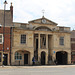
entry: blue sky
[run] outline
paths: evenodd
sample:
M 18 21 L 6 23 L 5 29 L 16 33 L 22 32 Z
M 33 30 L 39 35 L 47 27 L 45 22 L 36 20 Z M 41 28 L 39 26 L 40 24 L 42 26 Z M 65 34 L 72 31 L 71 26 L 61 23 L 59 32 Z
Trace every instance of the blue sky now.
M 7 0 L 8 3 L 6 9 L 9 10 L 10 8 L 10 3 L 12 2 L 13 3 L 14 11 L 14 22 L 19 22 L 26 23 L 31 20 L 37 19 L 42 17 L 43 13 L 42 12 L 43 8 L 45 10 L 45 14 L 44 14 L 46 18 L 51 20 L 57 23 L 58 23 L 59 26 L 64 26 L 71 27 L 71 30 L 75 29 L 75 0 Z M 6 0 L 0 0 L 0 9 L 3 9 L 4 7 L 3 2 Z

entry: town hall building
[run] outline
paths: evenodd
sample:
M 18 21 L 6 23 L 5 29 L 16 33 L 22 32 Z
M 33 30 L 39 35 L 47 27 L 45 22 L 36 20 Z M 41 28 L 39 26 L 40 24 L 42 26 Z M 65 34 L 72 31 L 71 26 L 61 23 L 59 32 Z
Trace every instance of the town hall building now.
M 12 30 L 12 42 L 11 57 L 11 65 L 32 65 L 32 60 L 34 56 L 35 60 L 35 64 L 37 65 L 41 65 L 54 64 L 56 63 L 54 61 L 58 62 L 56 64 L 60 65 L 71 64 L 71 48 L 70 43 L 71 45 L 70 40 L 70 29 L 69 27 L 65 27 L 57 26 L 58 24 L 48 19 L 43 16 L 42 17 L 42 18 L 37 19 L 30 21 L 27 23 L 20 23 L 14 22 L 14 24 L 13 22 L 14 26 Z

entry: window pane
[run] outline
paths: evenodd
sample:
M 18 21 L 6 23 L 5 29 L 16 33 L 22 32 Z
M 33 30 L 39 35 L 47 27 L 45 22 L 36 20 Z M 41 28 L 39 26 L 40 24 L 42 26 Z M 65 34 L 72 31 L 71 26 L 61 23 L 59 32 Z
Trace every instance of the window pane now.
M 2 38 L 2 35 L 0 35 L 0 38 Z
M 15 54 L 16 57 L 17 53 L 17 51 Z
M 20 59 L 22 59 L 22 56 L 20 56 Z
M 64 45 L 64 37 L 60 37 L 60 45 Z
M 17 59 L 18 61 L 18 57 L 17 55 Z
M 21 60 L 22 59 L 22 55 L 20 53 L 16 52 L 15 55 L 15 60 Z
M 20 60 L 20 56 L 18 56 L 19 61 Z
M 0 39 L 0 42 L 2 42 L 2 39 Z
M 22 44 L 26 43 L 26 35 L 21 35 L 21 42 Z

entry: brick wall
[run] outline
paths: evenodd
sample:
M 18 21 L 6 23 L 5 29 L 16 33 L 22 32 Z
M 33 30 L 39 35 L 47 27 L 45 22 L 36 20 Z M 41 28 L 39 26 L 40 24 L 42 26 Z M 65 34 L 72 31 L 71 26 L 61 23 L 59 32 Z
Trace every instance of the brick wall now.
M 4 50 L 6 51 L 10 51 L 10 27 L 5 27 L 5 31 L 4 42 Z M 3 27 L 1 27 L 0 30 L 0 34 L 3 34 Z M 0 44 L 0 51 L 3 50 L 3 44 Z
M 71 41 L 75 42 L 75 38 L 71 38 Z
M 75 43 L 72 43 L 71 46 L 71 50 L 75 50 Z

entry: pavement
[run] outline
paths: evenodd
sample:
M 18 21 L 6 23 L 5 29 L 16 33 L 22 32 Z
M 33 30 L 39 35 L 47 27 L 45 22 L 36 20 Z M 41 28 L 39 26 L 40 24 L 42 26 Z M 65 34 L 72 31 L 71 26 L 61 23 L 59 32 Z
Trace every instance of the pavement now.
M 61 68 L 59 67 L 64 68 L 71 67 L 75 67 L 75 65 L 45 65 L 43 66 L 0 66 L 0 68 Z

